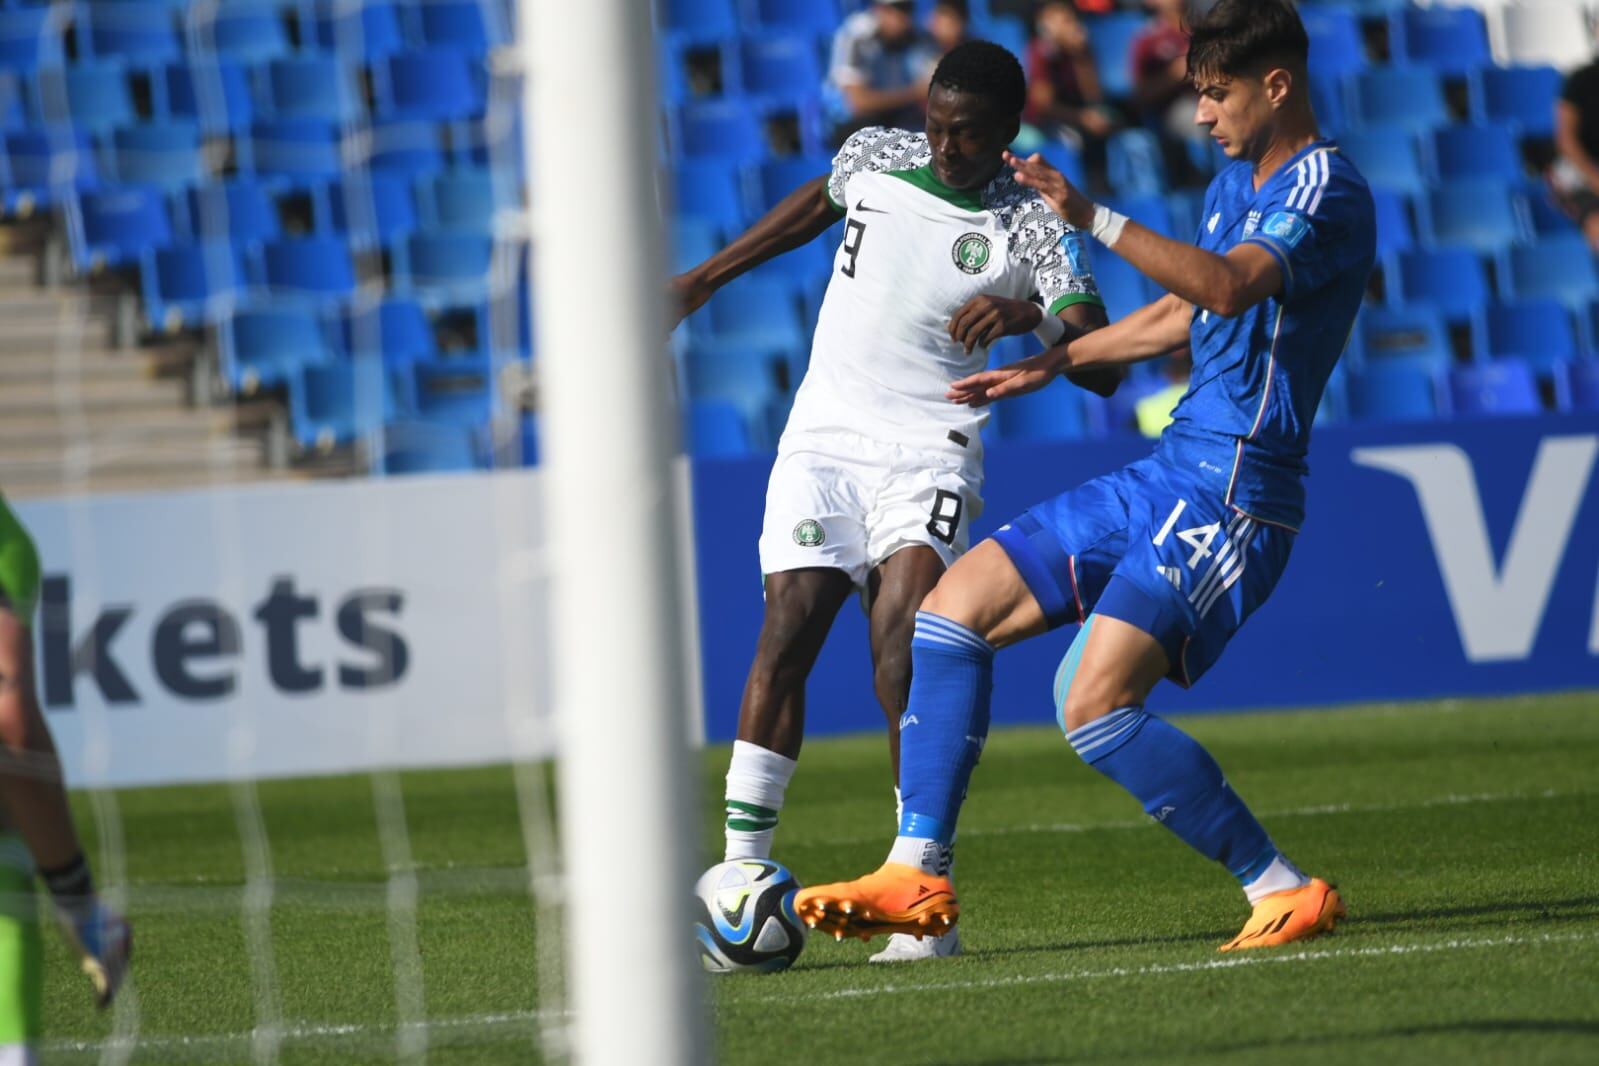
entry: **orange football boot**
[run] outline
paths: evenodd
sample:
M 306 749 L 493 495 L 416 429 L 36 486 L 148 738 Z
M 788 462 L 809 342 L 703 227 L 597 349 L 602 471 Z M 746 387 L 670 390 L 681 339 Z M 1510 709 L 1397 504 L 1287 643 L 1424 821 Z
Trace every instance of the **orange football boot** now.
M 1314 878 L 1305 886 L 1273 893 L 1254 904 L 1253 913 L 1238 936 L 1220 947 L 1221 952 L 1279 945 L 1312 938 L 1333 930 L 1338 920 L 1346 916 L 1346 908 L 1337 890 L 1321 878 Z
M 926 874 L 912 866 L 887 861 L 880 869 L 857 880 L 802 888 L 794 901 L 799 917 L 806 925 L 841 940 L 847 936 L 868 940 L 876 936 L 905 932 L 919 939 L 926 935 L 939 935 L 951 929 L 959 919 L 959 904 L 949 877 Z

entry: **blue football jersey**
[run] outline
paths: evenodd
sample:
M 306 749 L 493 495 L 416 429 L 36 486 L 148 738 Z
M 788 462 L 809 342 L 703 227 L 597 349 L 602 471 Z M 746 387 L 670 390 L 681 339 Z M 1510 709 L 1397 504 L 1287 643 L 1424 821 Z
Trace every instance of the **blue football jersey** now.
M 1189 333 L 1194 361 L 1189 389 L 1176 408 L 1158 450 L 1163 459 L 1225 489 L 1227 502 L 1257 518 L 1297 528 L 1303 518 L 1303 483 L 1311 424 L 1327 382 L 1349 336 L 1375 257 L 1374 209 L 1367 183 L 1330 140 L 1318 140 L 1300 151 L 1256 190 L 1249 162 L 1232 163 L 1209 184 L 1197 244 L 1220 255 L 1244 241 L 1256 242 L 1270 251 L 1282 266 L 1281 292 L 1232 318 L 1197 310 Z

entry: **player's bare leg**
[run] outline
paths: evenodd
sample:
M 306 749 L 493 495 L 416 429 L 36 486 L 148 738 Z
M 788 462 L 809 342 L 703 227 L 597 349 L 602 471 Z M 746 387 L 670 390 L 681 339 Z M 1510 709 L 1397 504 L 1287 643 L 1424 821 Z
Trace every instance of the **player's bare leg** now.
M 777 572 L 767 576 L 765 586 L 765 614 L 741 703 L 737 738 L 727 779 L 725 859 L 768 857 L 784 794 L 802 744 L 805 706 L 805 683 L 840 608 L 854 589 L 849 576 L 841 570 L 814 568 Z
M 1307 878 L 1279 853 L 1253 815 L 1226 782 L 1213 758 L 1184 732 L 1142 710 L 1147 695 L 1171 667 L 1166 653 L 1154 636 L 1122 619 L 1095 613 L 1082 630 L 1057 674 L 1056 693 L 1060 721 L 1070 743 L 1086 761 L 1135 795 L 1150 814 L 1196 850 L 1222 863 L 1241 880 L 1254 911 L 1241 933 L 1220 950 L 1271 946 L 1310 938 L 1331 930 L 1346 912 L 1340 895 L 1325 880 Z

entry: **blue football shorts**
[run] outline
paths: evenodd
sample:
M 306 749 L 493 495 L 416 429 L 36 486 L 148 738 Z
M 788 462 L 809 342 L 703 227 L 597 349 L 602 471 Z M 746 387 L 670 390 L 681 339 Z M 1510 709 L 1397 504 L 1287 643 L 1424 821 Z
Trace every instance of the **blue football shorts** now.
M 1251 613 L 1266 600 L 1285 568 L 1295 534 L 1291 528 L 1254 518 L 1228 503 L 1223 494 L 1152 456 L 1036 505 L 994 534 L 1042 608 L 1051 627 L 1081 623 L 1091 614 L 1118 618 L 1151 634 L 1164 648 L 1171 666 L 1169 678 L 1186 688 L 1205 673 Z

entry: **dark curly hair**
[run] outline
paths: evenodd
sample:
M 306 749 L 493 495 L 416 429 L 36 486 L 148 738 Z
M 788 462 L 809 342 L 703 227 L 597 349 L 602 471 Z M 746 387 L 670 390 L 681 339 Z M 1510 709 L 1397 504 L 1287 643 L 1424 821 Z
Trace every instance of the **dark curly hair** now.
M 985 96 L 1005 115 L 1020 115 L 1027 101 L 1026 79 L 1020 64 L 1014 55 L 1002 46 L 983 40 L 970 40 L 955 47 L 940 60 L 931 78 L 931 84 L 953 91 Z
M 1190 77 L 1229 78 L 1278 66 L 1303 70 L 1306 64 L 1309 44 L 1307 33 L 1290 0 L 1220 0 L 1205 13 L 1190 16 L 1188 23 L 1191 36 L 1187 60 Z

